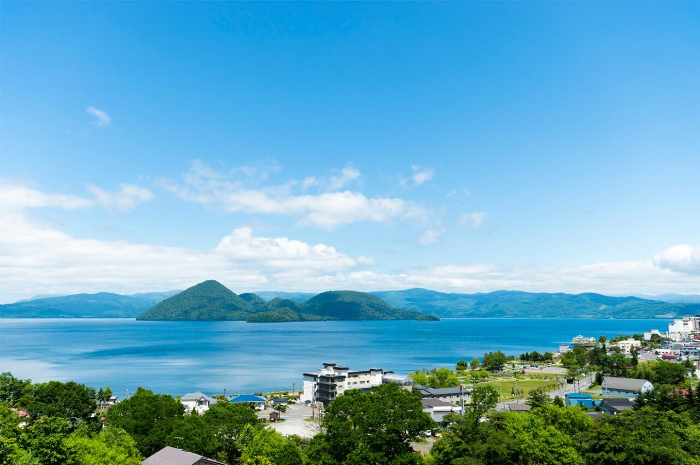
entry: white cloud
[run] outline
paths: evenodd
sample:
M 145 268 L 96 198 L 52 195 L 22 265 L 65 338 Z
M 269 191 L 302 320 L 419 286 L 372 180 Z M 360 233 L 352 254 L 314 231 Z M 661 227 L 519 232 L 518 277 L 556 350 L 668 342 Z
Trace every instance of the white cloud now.
M 340 253 L 333 247 L 322 244 L 311 245 L 297 240 L 291 240 L 287 237 L 275 238 L 255 237 L 251 228 L 246 227 L 233 230 L 231 235 L 224 237 L 213 251 L 237 263 L 244 262 L 255 262 L 265 267 L 284 270 L 291 269 L 296 269 L 304 271 L 317 270 L 334 272 L 355 267 L 358 262 L 345 255 Z
M 0 182 L 0 207 L 4 210 L 10 209 L 15 210 L 22 210 L 26 208 L 43 208 L 50 207 L 64 209 L 71 209 L 88 208 L 93 205 L 93 201 L 89 199 L 77 196 L 42 192 L 28 185 L 8 182 Z
M 683 273 L 694 274 L 700 274 L 700 246 L 694 247 L 690 245 L 679 245 L 667 249 L 656 255 L 653 258 L 654 265 L 659 268 Z
M 347 165 L 337 174 L 331 176 L 329 180 L 327 189 L 330 191 L 334 191 L 342 189 L 351 184 L 359 179 L 361 175 L 360 171 L 353 167 L 349 165 Z
M 102 127 L 110 125 L 112 121 L 111 117 L 103 110 L 96 108 L 92 106 L 86 107 L 86 112 L 92 115 L 96 118 L 91 124 L 96 125 L 94 126 Z
M 108 192 L 94 185 L 88 185 L 87 189 L 94 195 L 96 203 L 107 210 L 126 211 L 133 210 L 137 205 L 153 200 L 153 194 L 149 189 L 130 184 L 120 184 L 120 191 L 112 192 Z
M 458 219 L 460 225 L 466 226 L 472 229 L 477 229 L 483 225 L 486 216 L 486 212 L 474 212 L 470 213 L 466 213 L 460 216 L 459 221 Z
M 420 165 L 415 165 L 411 164 L 412 174 L 409 178 L 399 177 L 399 185 L 402 187 L 408 187 L 409 185 L 418 186 L 422 185 L 426 182 L 431 180 L 435 172 L 434 168 L 427 168 L 421 169 Z
M 432 229 L 425 231 L 423 235 L 419 239 L 419 243 L 422 245 L 427 245 L 436 243 L 439 241 L 440 237 L 446 231 L 443 229 L 438 230 Z
M 183 177 L 186 183 L 179 184 L 169 180 L 159 180 L 159 186 L 174 193 L 184 200 L 216 207 L 231 213 L 240 212 L 292 216 L 297 218 L 300 224 L 318 226 L 330 230 L 348 224 L 360 222 L 388 223 L 399 220 L 424 221 L 428 215 L 428 211 L 413 202 L 397 198 L 368 198 L 362 193 L 350 190 L 299 195 L 291 193 L 298 183 L 293 180 L 282 185 L 253 188 L 244 180 L 215 172 L 198 161 Z M 329 184 L 339 186 L 357 179 L 360 172 L 351 167 L 346 167 Z M 307 187 L 313 181 L 306 181 Z

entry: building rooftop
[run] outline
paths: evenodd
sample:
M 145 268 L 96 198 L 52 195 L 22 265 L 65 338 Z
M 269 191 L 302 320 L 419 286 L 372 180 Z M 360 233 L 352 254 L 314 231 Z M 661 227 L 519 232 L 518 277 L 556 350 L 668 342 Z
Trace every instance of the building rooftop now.
M 439 399 L 431 398 L 424 398 L 421 400 L 423 408 L 428 407 L 454 407 L 456 406 L 448 402 L 443 401 Z
M 610 377 L 605 377 L 603 380 L 604 389 L 609 389 L 630 391 L 639 392 L 642 388 L 648 381 L 643 379 L 628 378 Z
M 146 459 L 142 463 L 142 465 L 224 465 L 223 463 L 207 458 L 203 456 L 168 446 L 157 452 Z
M 246 394 L 248 395 L 240 395 L 231 399 L 230 402 L 235 403 L 243 403 L 247 402 L 258 403 L 262 403 L 266 402 L 266 399 L 262 397 L 254 395 Z
M 216 399 L 213 398 L 201 392 L 198 391 L 193 393 L 188 393 L 184 395 L 179 399 L 182 401 L 198 401 L 202 399 L 206 400 L 210 403 L 217 403 Z

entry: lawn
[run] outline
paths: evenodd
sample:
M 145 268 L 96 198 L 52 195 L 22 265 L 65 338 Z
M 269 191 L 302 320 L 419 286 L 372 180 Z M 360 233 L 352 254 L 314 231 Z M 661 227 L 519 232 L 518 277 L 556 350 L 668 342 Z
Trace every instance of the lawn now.
M 516 379 L 512 378 L 507 379 L 497 380 L 481 383 L 483 385 L 487 384 L 493 386 L 500 392 L 503 401 L 515 400 L 514 390 L 516 381 L 517 381 L 520 394 L 520 399 L 526 399 L 531 390 L 543 389 L 547 392 L 552 391 L 556 391 L 558 388 L 557 380 L 551 381 L 536 379 Z

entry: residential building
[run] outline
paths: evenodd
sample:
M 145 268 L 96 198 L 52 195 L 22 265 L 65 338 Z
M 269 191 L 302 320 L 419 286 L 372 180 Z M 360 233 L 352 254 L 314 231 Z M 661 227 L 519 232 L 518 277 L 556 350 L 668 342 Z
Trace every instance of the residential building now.
M 164 448 L 142 461 L 142 465 L 225 465 L 225 464 L 203 456 L 168 446 Z
M 652 382 L 642 379 L 611 377 L 608 376 L 603 379 L 601 386 L 601 391 L 603 396 L 617 397 L 636 398 L 639 394 L 653 390 Z
M 558 352 L 563 355 L 569 351 L 570 351 L 570 345 L 566 344 L 561 344 L 560 346 L 559 344 L 559 348 Z
M 424 399 L 427 398 L 432 398 L 441 400 L 456 405 L 461 405 L 462 395 L 463 394 L 465 403 L 471 403 L 471 391 L 467 389 L 461 390 L 459 386 L 447 388 L 432 388 L 418 385 L 414 385 L 413 390 L 419 391 Z
M 653 335 L 664 336 L 656 329 L 652 329 L 652 330 L 648 332 L 644 332 L 643 335 L 644 340 L 647 341 L 651 340 L 652 336 Z
M 301 402 L 315 403 L 319 402 L 326 405 L 349 389 L 359 389 L 368 390 L 383 383 L 383 377 L 385 373 L 390 373 L 378 368 L 372 368 L 368 370 L 360 371 L 350 371 L 348 367 L 338 365 L 334 363 L 327 362 L 323 364 L 323 368 L 316 372 L 308 372 L 303 374 L 303 392 L 300 397 Z
M 450 413 L 462 414 L 461 407 L 435 398 L 423 398 L 422 403 L 423 411 L 429 414 L 434 421 L 438 423 L 443 422 L 446 415 Z
M 636 350 L 641 349 L 642 345 L 641 341 L 636 340 L 632 338 L 627 339 L 622 341 L 613 342 L 609 344 L 612 346 L 617 347 L 625 354 L 630 354 L 633 349 Z
M 192 412 L 192 410 L 196 410 L 198 414 L 202 414 L 208 410 L 211 406 L 217 402 L 217 400 L 198 391 L 193 393 L 188 393 L 184 395 L 180 399 L 180 401 L 185 407 L 186 414 Z
M 600 410 L 605 413 L 612 414 L 614 415 L 623 411 L 630 410 L 635 406 L 629 398 L 606 398 L 601 401 L 600 406 Z

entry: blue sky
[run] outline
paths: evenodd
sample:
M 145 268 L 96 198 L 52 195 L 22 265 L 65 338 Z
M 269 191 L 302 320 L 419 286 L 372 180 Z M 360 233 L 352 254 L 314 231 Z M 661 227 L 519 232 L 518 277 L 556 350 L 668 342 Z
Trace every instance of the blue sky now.
M 700 292 L 700 3 L 680 3 L 336 3 L 317 4 L 2 2 L 0 14 L 0 198 L 3 211 L 0 245 L 0 302 L 42 293 L 167 290 L 214 277 L 238 292 L 265 289 L 293 290 L 429 288 L 459 293 L 511 289 L 543 291 L 626 293 Z

